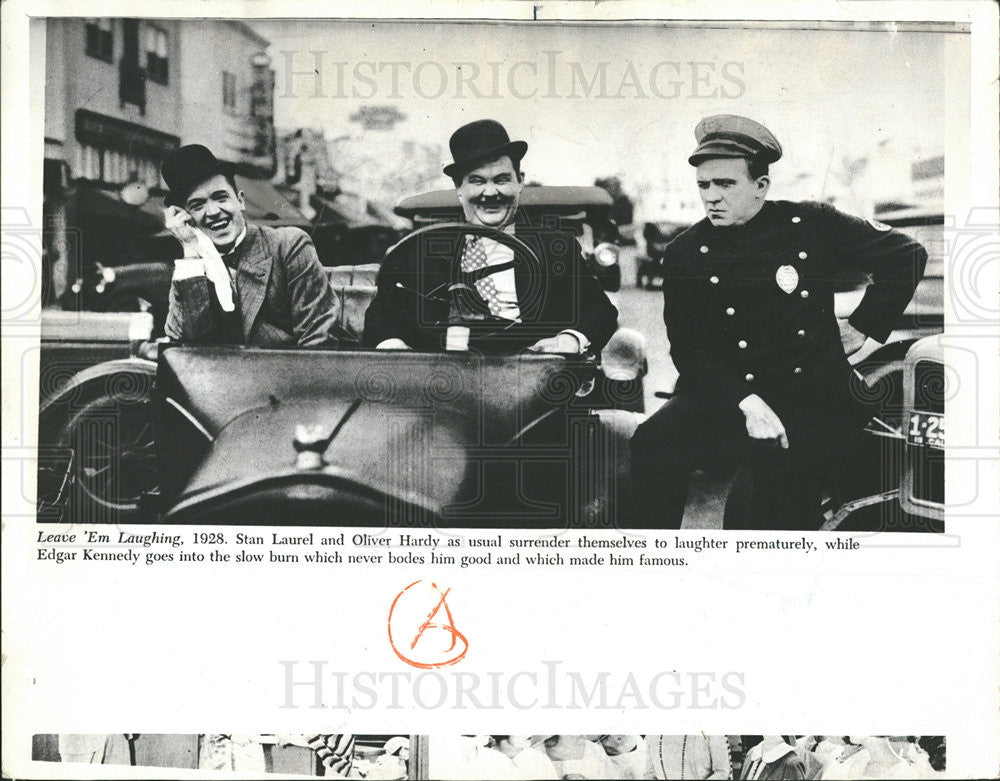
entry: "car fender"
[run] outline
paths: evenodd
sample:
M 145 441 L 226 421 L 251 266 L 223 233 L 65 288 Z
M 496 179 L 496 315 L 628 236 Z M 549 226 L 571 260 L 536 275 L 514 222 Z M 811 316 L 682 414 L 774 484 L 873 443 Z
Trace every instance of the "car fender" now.
M 141 394 L 147 395 L 151 392 L 156 375 L 156 362 L 139 358 L 125 358 L 106 362 L 89 367 L 72 376 L 67 382 L 44 400 L 39 409 L 39 421 L 45 421 L 58 409 L 64 408 L 68 405 L 82 402 L 103 392 L 111 392 L 137 398 Z M 126 377 L 132 378 L 131 383 L 115 379 Z

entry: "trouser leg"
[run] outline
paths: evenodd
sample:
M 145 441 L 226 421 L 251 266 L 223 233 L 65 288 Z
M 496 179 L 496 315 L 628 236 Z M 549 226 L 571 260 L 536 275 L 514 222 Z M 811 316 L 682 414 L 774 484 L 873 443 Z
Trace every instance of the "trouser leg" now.
M 631 477 L 633 500 L 632 527 L 680 528 L 690 483 L 690 473 L 694 469 L 727 461 L 743 449 L 746 437 L 742 414 L 737 410 L 721 409 L 691 395 L 678 394 L 638 427 L 631 441 Z
M 781 409 L 779 413 L 788 434 L 790 448 L 786 450 L 761 445 L 753 461 L 754 487 L 751 509 L 751 524 L 755 529 L 819 530 L 823 520 L 821 509 L 823 495 L 831 480 L 835 466 L 850 457 L 852 445 L 856 440 L 858 427 L 856 414 L 846 401 L 835 400 L 824 404 L 815 403 L 790 405 Z
M 786 450 L 772 448 L 765 452 L 761 451 L 755 459 L 753 496 L 751 502 L 751 527 L 757 529 L 818 530 L 822 522 L 820 509 L 825 477 L 814 454 L 805 452 L 800 448 L 790 448 Z

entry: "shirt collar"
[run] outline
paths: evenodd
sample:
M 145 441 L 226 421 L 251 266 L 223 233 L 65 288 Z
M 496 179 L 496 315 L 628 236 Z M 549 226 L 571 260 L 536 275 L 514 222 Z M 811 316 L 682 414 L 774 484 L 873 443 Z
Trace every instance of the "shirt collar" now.
M 505 233 L 511 235 L 515 235 L 515 226 L 516 222 L 513 220 L 501 229 Z M 483 238 L 488 238 L 486 237 L 480 237 Z
M 773 764 L 789 753 L 795 754 L 795 749 L 786 743 L 782 742 L 770 746 L 762 750 L 762 759 L 767 764 Z
M 243 229 L 233 245 L 228 251 L 220 254 L 224 257 L 230 257 L 234 254 L 244 241 L 247 235 L 247 228 L 245 224 Z

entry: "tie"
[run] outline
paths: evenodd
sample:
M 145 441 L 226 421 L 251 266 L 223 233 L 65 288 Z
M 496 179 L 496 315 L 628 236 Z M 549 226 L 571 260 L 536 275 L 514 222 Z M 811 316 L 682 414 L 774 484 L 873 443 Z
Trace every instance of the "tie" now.
M 488 265 L 486 252 L 480 237 L 474 236 L 467 240 L 461 264 L 462 271 L 467 273 L 474 272 L 487 267 Z M 499 317 L 501 309 L 496 287 L 492 278 L 488 276 L 476 280 L 474 284 L 479 294 L 487 304 L 490 312 L 495 317 Z

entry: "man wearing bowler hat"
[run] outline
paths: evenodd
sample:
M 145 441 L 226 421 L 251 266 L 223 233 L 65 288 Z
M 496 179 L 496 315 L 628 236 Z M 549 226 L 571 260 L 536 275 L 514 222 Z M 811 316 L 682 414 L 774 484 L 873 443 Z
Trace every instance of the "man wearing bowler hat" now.
M 488 119 L 470 123 L 456 130 L 449 141 L 453 160 L 443 171 L 452 178 L 466 223 L 507 232 L 530 246 L 543 264 L 543 290 L 524 265 L 516 263 L 513 249 L 487 236 L 455 235 L 433 242 L 413 242 L 399 249 L 407 254 L 392 266 L 392 274 L 380 273 L 378 293 L 367 311 L 363 338 L 365 345 L 382 349 L 412 349 L 432 351 L 456 347 L 448 342 L 448 325 L 464 321 L 456 308 L 462 299 L 435 291 L 454 291 L 457 269 L 474 281 L 464 286 L 480 306 L 480 319 L 489 326 L 472 337 L 467 346 L 486 351 L 514 352 L 524 349 L 537 352 L 573 354 L 601 350 L 617 327 L 617 310 L 585 267 L 580 247 L 570 232 L 525 223 L 518 209 L 524 178 L 520 165 L 528 147 L 524 141 L 512 141 L 501 123 Z M 531 300 L 538 302 L 529 317 L 522 309 Z M 484 269 L 496 267 L 495 271 L 483 274 Z
M 765 201 L 770 182 L 769 165 L 782 157 L 781 144 L 765 126 L 741 116 L 721 115 L 703 119 L 694 130 L 698 146 L 690 158 L 707 216 L 675 239 L 665 250 L 664 316 L 672 359 L 679 373 L 675 395 L 636 431 L 631 444 L 636 519 L 641 525 L 680 527 L 692 469 L 741 458 L 753 480 L 744 518 L 753 528 L 817 530 L 821 524 L 820 500 L 833 467 L 849 456 L 851 441 L 870 414 L 852 391 L 848 356 L 861 349 L 868 337 L 883 343 L 912 297 L 928 257 L 922 246 L 881 223 L 849 216 L 824 203 Z M 870 273 L 872 281 L 851 317 L 838 322 L 834 309 L 834 280 L 845 265 Z
M 233 165 L 217 159 L 209 149 L 200 145 L 187 145 L 173 153 L 162 163 L 162 176 L 168 187 L 165 214 L 167 227 L 182 244 L 184 257 L 176 261 L 170 292 L 166 332 L 172 340 L 202 344 L 231 344 L 264 347 L 295 347 L 336 346 L 340 340 L 353 338 L 337 324 L 339 306 L 309 236 L 297 227 L 261 227 L 246 222 L 244 194 L 236 186 Z

